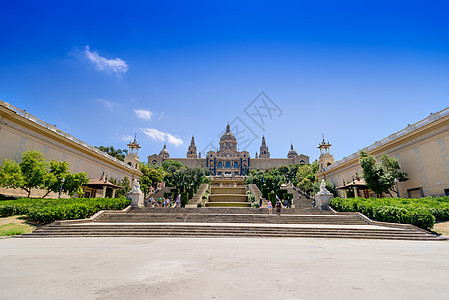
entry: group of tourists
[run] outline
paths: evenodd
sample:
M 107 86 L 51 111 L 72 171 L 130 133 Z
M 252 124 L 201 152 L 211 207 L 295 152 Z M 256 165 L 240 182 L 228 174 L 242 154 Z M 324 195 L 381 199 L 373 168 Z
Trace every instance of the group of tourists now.
M 157 200 L 152 196 L 148 199 L 150 200 L 145 199 L 145 206 L 152 207 L 159 207 L 174 208 L 181 207 L 181 196 L 182 195 L 178 194 L 175 201 L 174 201 L 172 197 L 170 196 L 167 198 L 163 198 L 159 197 Z
M 275 204 L 276 212 L 279 216 L 281 213 L 282 207 L 287 208 L 291 208 L 291 205 L 288 199 L 283 199 L 281 200 L 276 194 L 276 200 Z M 268 201 L 268 211 L 269 215 L 272 215 L 273 207 L 273 205 L 271 201 Z M 262 196 L 260 196 L 259 201 L 259 207 L 262 207 L 262 203 L 263 201 Z

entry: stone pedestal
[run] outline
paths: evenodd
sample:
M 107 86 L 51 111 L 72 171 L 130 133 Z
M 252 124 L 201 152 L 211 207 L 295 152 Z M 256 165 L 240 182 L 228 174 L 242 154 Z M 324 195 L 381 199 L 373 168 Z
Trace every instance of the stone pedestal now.
M 140 208 L 144 207 L 144 195 L 140 190 L 134 190 L 129 193 L 128 193 L 126 198 L 131 200 L 131 204 L 133 208 Z
M 320 208 L 320 210 L 329 210 L 329 203 L 331 198 L 332 200 L 333 196 L 332 194 L 328 192 L 329 193 L 317 193 L 315 196 L 315 203 L 318 208 Z

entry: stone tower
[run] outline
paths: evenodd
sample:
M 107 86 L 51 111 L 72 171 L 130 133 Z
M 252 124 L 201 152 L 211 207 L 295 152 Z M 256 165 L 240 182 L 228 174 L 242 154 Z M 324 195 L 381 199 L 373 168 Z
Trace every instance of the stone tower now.
M 292 144 L 291 143 L 291 148 L 288 153 L 287 158 L 292 159 L 298 156 L 298 154 L 294 149 Z
M 265 141 L 265 137 L 263 135 L 262 141 L 262 145 L 261 143 L 260 149 L 259 158 L 264 159 L 269 159 L 270 157 L 270 153 L 267 146 Z
M 319 165 L 319 172 L 323 172 L 325 168 L 326 168 L 333 164 L 335 161 L 333 157 L 330 153 L 329 149 L 332 145 L 328 142 L 326 144 L 323 134 L 323 139 L 322 141 L 317 148 L 321 149 L 320 150 Z
M 187 158 L 197 158 L 197 149 L 195 143 L 194 136 L 192 136 L 191 144 L 190 145 L 188 149 L 187 156 Z
M 164 145 L 164 148 L 160 151 L 159 156 L 163 159 L 169 159 L 170 156 L 167 149 L 166 148 L 166 142 Z
M 139 169 L 139 163 L 140 163 L 138 155 L 138 149 L 141 148 L 137 142 L 135 137 L 133 142 L 130 142 L 127 146 L 129 147 L 128 154 L 125 156 L 124 161 L 127 165 L 129 165 L 135 169 Z

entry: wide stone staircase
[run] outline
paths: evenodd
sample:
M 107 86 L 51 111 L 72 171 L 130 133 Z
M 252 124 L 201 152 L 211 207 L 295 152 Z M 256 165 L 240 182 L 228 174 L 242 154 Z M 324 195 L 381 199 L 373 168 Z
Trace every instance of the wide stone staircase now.
M 143 209 L 133 209 L 128 212 L 105 212 L 93 220 L 79 221 L 58 221 L 38 229 L 29 234 L 21 235 L 25 237 L 155 237 L 226 238 L 341 238 L 374 239 L 421 240 L 440 240 L 437 236 L 413 226 L 402 226 L 392 227 L 389 223 L 385 226 L 371 225 L 367 219 L 355 214 L 345 214 L 341 215 L 321 214 L 312 215 L 295 213 L 291 210 L 281 216 L 268 214 L 266 209 L 238 208 L 200 208 L 196 209 L 176 208 L 145 208 Z

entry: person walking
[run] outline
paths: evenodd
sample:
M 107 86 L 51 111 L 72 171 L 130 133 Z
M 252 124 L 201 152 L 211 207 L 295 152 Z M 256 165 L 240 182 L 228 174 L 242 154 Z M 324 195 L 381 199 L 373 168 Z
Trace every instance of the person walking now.
M 177 196 L 175 207 L 181 207 L 181 196 L 179 193 Z
M 272 204 L 270 200 L 268 200 L 268 209 L 269 215 L 272 215 L 272 208 L 273 208 Z
M 261 195 L 259 198 L 259 208 L 263 207 L 262 206 L 263 200 Z
M 282 204 L 280 200 L 279 199 L 277 200 L 275 205 L 277 214 L 280 216 L 281 212 Z

